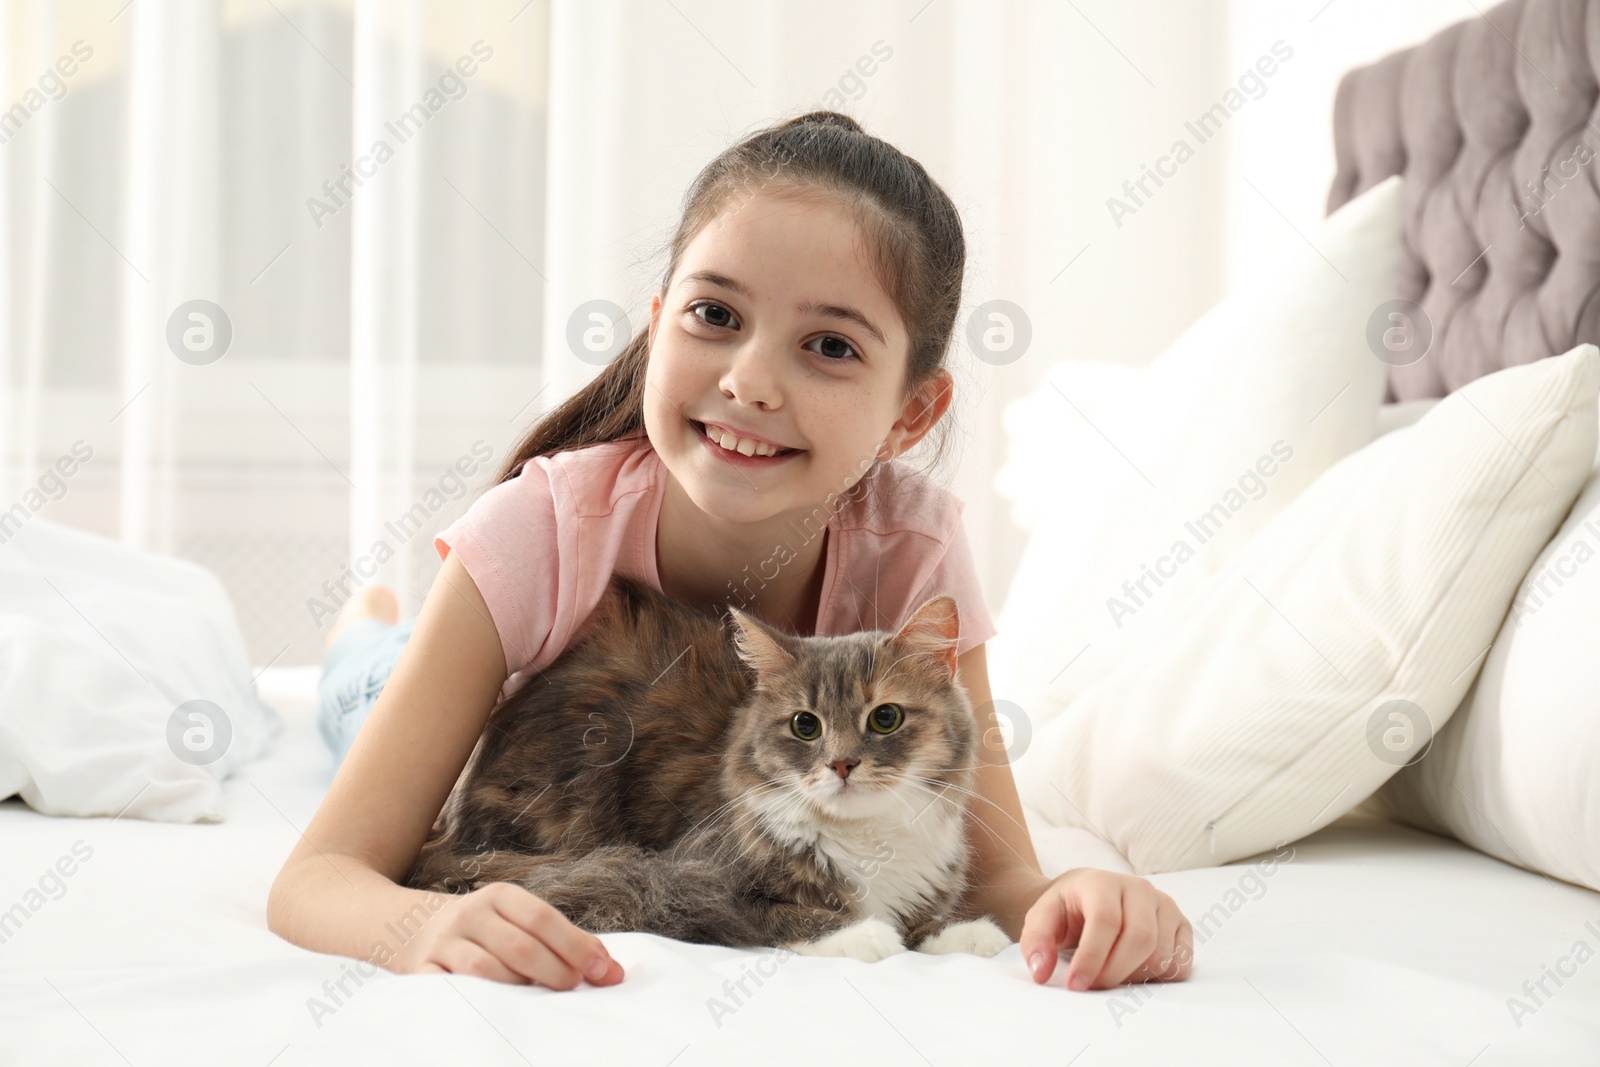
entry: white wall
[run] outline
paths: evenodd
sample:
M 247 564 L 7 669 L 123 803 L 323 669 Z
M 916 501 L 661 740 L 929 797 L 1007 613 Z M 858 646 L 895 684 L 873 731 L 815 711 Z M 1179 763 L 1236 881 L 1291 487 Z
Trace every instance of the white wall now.
M 1280 38 L 1295 52 L 1269 84 L 1268 92 L 1242 109 L 1230 124 L 1226 261 L 1228 285 L 1233 288 L 1287 256 L 1303 240 L 1294 230 L 1306 233 L 1322 217 L 1334 170 L 1332 115 L 1338 80 L 1346 71 L 1422 41 L 1449 24 L 1475 17 L 1492 4 L 1473 5 L 1459 0 L 1295 0 L 1231 0 L 1236 28 L 1230 39 L 1229 73 L 1235 77 Z

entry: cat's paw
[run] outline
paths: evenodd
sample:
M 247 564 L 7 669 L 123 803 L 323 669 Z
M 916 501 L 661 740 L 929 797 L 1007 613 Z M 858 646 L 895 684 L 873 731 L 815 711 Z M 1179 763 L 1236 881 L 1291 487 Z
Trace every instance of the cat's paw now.
M 1014 942 L 990 919 L 986 918 L 953 924 L 926 938 L 917 948 L 919 952 L 935 954 L 966 953 L 991 958 Z
M 814 941 L 796 943 L 786 946 L 799 954 L 817 956 L 850 957 L 869 962 L 875 962 L 906 950 L 898 929 L 881 919 L 869 917 Z

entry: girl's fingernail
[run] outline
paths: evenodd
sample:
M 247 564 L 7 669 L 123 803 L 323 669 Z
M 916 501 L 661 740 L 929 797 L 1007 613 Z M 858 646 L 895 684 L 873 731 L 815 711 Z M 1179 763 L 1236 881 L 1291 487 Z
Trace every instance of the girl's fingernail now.
M 1077 991 L 1083 991 L 1087 989 L 1089 985 L 1089 980 L 1087 976 L 1081 973 L 1075 973 L 1070 976 L 1068 984 L 1070 989 Z
M 598 980 L 604 977 L 609 969 L 609 960 L 604 954 L 593 958 L 587 968 L 587 976 L 593 980 Z
M 1042 953 L 1036 952 L 1029 957 L 1029 964 L 1030 972 L 1037 976 L 1044 962 L 1044 957 Z

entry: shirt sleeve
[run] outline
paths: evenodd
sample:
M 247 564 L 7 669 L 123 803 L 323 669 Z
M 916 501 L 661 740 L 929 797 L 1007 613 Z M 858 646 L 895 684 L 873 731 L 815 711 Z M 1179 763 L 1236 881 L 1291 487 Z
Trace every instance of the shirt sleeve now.
M 482 595 L 501 642 L 509 678 L 529 669 L 543 650 L 554 627 L 558 607 L 562 565 L 555 504 L 546 468 L 530 461 L 516 477 L 488 488 L 463 515 L 437 535 L 433 544 L 442 561 L 454 551 Z M 518 686 L 508 681 L 507 692 Z
M 943 555 L 928 581 L 913 599 L 907 610 L 908 615 L 927 600 L 941 593 L 947 593 L 956 598 L 959 621 L 958 657 L 990 640 L 997 632 L 982 591 L 972 553 L 965 532 L 964 525 L 958 510 L 950 535 L 946 540 Z

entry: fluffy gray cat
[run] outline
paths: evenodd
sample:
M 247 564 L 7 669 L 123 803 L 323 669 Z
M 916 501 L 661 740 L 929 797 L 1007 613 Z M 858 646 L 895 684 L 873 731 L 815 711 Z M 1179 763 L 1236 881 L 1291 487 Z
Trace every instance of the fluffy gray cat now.
M 939 594 L 921 605 L 898 631 L 798 638 L 731 606 L 721 618 L 698 612 L 636 580 L 614 575 L 604 597 L 562 656 L 496 708 L 407 880 L 412 887 L 463 893 L 497 880 L 521 884 L 589 932 L 643 931 L 692 942 L 877 960 L 902 950 L 992 956 L 1012 942 L 990 918 L 963 911 L 970 857 L 963 829 L 978 759 L 975 713 L 955 676 L 958 617 L 954 597 Z

